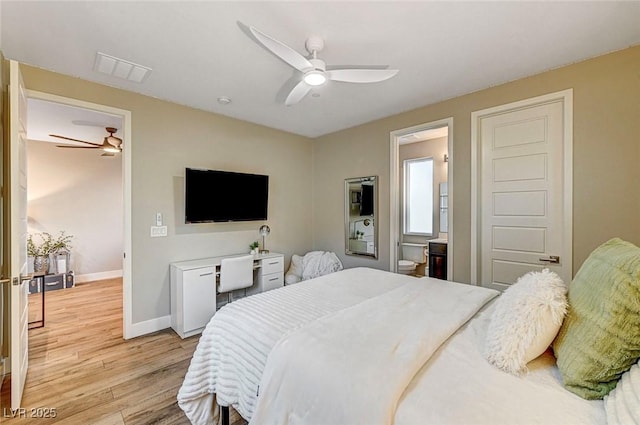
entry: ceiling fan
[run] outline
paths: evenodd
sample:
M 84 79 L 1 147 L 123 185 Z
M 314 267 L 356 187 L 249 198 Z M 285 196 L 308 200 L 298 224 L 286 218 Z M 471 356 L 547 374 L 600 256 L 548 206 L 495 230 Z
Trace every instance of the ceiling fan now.
M 60 145 L 56 146 L 62 148 L 85 149 L 101 149 L 105 152 L 100 156 L 113 156 L 117 153 L 122 152 L 122 144 L 123 142 L 121 138 L 114 136 L 118 129 L 114 127 L 106 127 L 105 130 L 109 135 L 104 137 L 102 144 L 95 143 L 77 139 L 59 135 L 51 134 L 49 136 L 62 139 L 86 144 L 91 146 Z
M 323 49 L 324 45 L 323 39 L 317 36 L 311 36 L 306 40 L 305 47 L 311 57 L 308 59 L 285 44 L 261 32 L 253 27 L 248 27 L 252 34 L 262 45 L 291 66 L 302 73 L 302 79 L 290 92 L 285 101 L 285 105 L 290 106 L 295 104 L 302 100 L 314 86 L 324 85 L 328 81 L 333 81 L 355 83 L 371 83 L 384 81 L 396 75 L 400 71 L 396 69 L 371 69 L 363 68 L 327 69 L 325 62 L 317 57 L 317 53 Z

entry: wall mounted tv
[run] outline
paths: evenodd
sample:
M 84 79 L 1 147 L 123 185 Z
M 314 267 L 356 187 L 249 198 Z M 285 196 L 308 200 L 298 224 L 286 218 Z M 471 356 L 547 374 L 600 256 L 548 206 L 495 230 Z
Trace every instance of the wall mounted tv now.
M 186 168 L 185 177 L 185 223 L 250 221 L 267 220 L 269 176 L 265 175 L 251 174 L 223 171 Z

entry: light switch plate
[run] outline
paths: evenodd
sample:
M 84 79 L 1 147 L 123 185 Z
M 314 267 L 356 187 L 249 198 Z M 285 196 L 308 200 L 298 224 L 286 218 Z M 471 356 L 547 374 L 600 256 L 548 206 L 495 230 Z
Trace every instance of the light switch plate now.
M 153 237 L 166 237 L 167 235 L 167 226 L 151 226 L 150 236 Z

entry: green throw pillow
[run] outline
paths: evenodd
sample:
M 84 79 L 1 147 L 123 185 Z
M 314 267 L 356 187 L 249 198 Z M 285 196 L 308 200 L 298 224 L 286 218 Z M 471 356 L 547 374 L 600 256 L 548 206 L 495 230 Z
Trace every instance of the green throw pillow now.
M 623 373 L 629 369 L 640 357 L 640 248 L 628 242 L 615 238 L 595 249 L 583 264 L 570 285 L 568 294 L 569 306 L 568 314 L 553 344 L 558 366 L 567 389 L 586 399 L 601 399 L 613 389 Z

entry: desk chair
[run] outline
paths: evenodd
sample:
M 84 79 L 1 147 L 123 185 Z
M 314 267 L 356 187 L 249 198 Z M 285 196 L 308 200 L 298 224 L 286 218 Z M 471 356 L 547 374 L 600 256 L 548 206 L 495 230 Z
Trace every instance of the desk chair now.
M 246 256 L 231 258 L 226 258 L 221 260 L 220 269 L 219 293 L 228 292 L 228 302 L 231 302 L 232 298 L 231 291 L 239 289 L 247 288 L 253 285 L 254 281 L 253 276 L 253 264 L 254 258 L 251 254 Z

